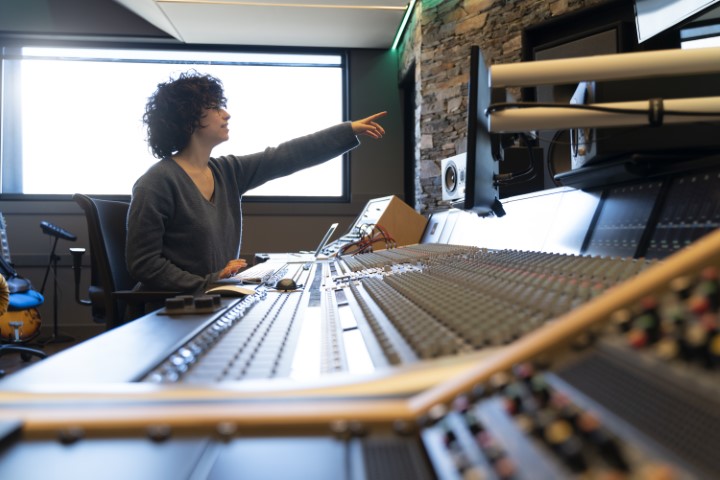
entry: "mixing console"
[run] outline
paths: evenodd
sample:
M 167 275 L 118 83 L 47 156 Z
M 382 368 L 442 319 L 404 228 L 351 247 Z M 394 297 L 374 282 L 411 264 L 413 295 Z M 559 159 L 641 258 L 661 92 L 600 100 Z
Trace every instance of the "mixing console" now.
M 576 204 L 598 206 L 594 213 L 584 209 L 577 215 L 593 219 L 586 236 L 573 234 L 565 254 L 440 243 L 428 243 L 310 262 L 264 264 L 254 295 L 222 300 L 207 313 L 151 314 L 3 379 L 0 400 L 0 478 L 43 478 L 65 470 L 80 478 L 104 478 L 109 471 L 119 478 L 251 478 L 503 480 L 690 480 L 720 478 L 720 251 L 718 175 L 682 174 L 671 182 L 606 188 L 600 202 L 573 202 L 581 192 L 562 193 L 568 201 L 554 203 L 561 209 Z M 525 213 L 517 204 L 497 228 L 514 233 L 512 218 Z M 292 279 L 298 289 L 286 291 L 274 288 L 280 278 Z M 453 224 L 453 232 L 459 231 L 472 225 L 464 215 Z M 558 216 L 565 228 L 576 224 L 579 216 Z
M 156 382 L 211 382 L 292 376 L 295 352 L 302 327 L 319 313 L 325 334 L 322 343 L 332 343 L 345 357 L 350 356 L 344 341 L 346 331 L 361 330 L 364 345 L 375 367 L 408 363 L 464 354 L 490 347 L 506 345 L 634 275 L 650 264 L 644 261 L 526 252 L 485 250 L 473 247 L 433 244 L 425 244 L 394 249 L 342 259 L 323 281 L 322 263 L 309 270 L 290 264 L 284 271 L 306 289 L 292 293 L 278 292 L 264 286 L 229 310 L 175 352 L 145 379 Z M 327 357 L 337 353 L 329 349 L 316 359 L 316 370 L 337 362 Z M 351 319 L 352 328 L 328 327 L 338 314 Z M 331 371 L 347 369 L 341 365 Z
M 615 308 L 573 337 L 558 337 L 554 346 L 534 355 L 521 344 L 542 326 L 550 330 L 568 314 L 619 285 L 632 289 L 634 279 L 658 263 L 652 261 L 481 249 L 464 246 L 425 244 L 339 259 L 311 271 L 298 269 L 294 275 L 321 291 L 320 302 L 310 302 L 308 292 L 290 297 L 268 289 L 260 296 L 247 298 L 236 306 L 236 327 L 246 325 L 242 333 L 229 332 L 202 358 L 189 364 L 187 375 L 178 375 L 176 380 L 194 382 L 208 369 L 224 343 L 250 345 L 253 352 L 261 352 L 248 332 L 254 329 L 267 338 L 282 337 L 271 353 L 258 355 L 268 364 L 262 374 L 268 378 L 285 375 L 292 367 L 284 354 L 293 350 L 291 341 L 310 304 L 322 304 L 323 316 L 335 317 L 338 310 L 349 308 L 376 365 L 402 365 L 446 357 L 459 357 L 483 349 L 501 347 L 523 352 L 510 368 L 493 367 L 478 375 L 470 388 L 454 387 L 449 401 L 442 401 L 442 385 L 420 395 L 415 412 L 415 426 L 393 433 L 359 433 L 363 446 L 382 441 L 385 449 L 399 447 L 424 451 L 427 460 L 415 459 L 412 467 L 415 478 L 466 479 L 680 479 L 713 478 L 720 469 L 716 449 L 720 442 L 720 382 L 720 337 L 717 320 L 720 309 L 719 267 L 712 262 L 697 270 L 680 271 L 648 295 L 637 295 L 631 303 Z M 292 302 L 293 326 L 282 323 L 283 336 L 270 333 L 272 323 L 290 316 L 267 314 L 279 301 Z M 221 379 L 252 378 L 259 369 L 227 366 Z M 210 328 L 228 322 L 225 315 Z M 265 325 L 254 314 L 272 319 Z M 342 347 L 342 334 L 333 343 Z M 423 403 L 425 394 L 436 399 Z
M 177 478 L 257 478 L 502 480 L 571 479 L 608 480 L 686 480 L 718 478 L 720 459 L 716 454 L 720 441 L 720 337 L 717 320 L 720 309 L 719 234 L 700 260 L 686 256 L 673 263 L 671 275 L 657 263 L 427 245 L 395 251 L 396 262 L 351 272 L 347 266 L 325 264 L 323 269 L 289 268 L 288 273 L 305 284 L 323 287 L 320 304 L 331 294 L 370 299 L 360 310 L 375 317 L 373 331 L 382 345 L 415 336 L 403 330 L 414 322 L 399 319 L 386 304 L 417 305 L 408 315 L 442 342 L 464 346 L 431 351 L 430 356 L 455 355 L 478 348 L 462 328 L 467 323 L 488 328 L 482 347 L 495 341 L 507 347 L 474 366 L 476 370 L 399 401 L 368 392 L 366 398 L 279 397 L 203 397 L 202 390 L 194 390 L 180 402 L 170 399 L 182 392 L 128 401 L 121 397 L 106 405 L 85 400 L 78 410 L 58 397 L 49 397 L 64 405 L 61 416 L 32 407 L 30 416 L 38 416 L 18 442 L 19 423 L 3 422 L 5 449 L 0 455 L 0 476 L 24 479 L 28 454 L 40 454 L 54 461 L 33 466 L 32 475 L 49 474 L 53 468 L 82 465 L 86 472 L 112 471 L 124 478 L 142 478 L 160 470 Z M 239 301 L 171 359 L 178 377 L 190 383 L 283 375 L 292 369 L 286 353 L 292 350 L 297 327 L 292 319 L 304 318 L 312 302 L 306 293 L 280 293 L 264 286 L 261 293 Z M 575 330 L 563 330 L 575 312 L 561 313 L 572 305 L 619 295 L 633 301 L 598 309 L 592 322 Z M 465 314 L 452 294 L 469 282 L 483 282 L 489 298 L 476 300 L 503 303 Z M 402 285 L 419 277 L 433 289 L 438 278 L 454 287 L 435 292 L 448 300 L 436 311 L 424 310 L 436 300 L 422 302 L 423 295 L 406 298 Z M 434 342 L 407 339 L 407 349 L 393 347 L 401 361 L 412 361 L 413 355 Z M 512 339 L 500 328 L 518 314 L 539 320 L 523 335 L 521 323 L 511 324 Z M 242 344 L 242 352 L 227 364 L 225 349 L 236 350 Z M 647 295 L 639 285 L 651 277 L 656 283 Z M 563 308 L 541 301 L 551 295 Z M 143 462 L 126 462 L 128 452 Z M 306 313 L 300 316 L 286 315 L 286 309 Z M 381 300 L 385 286 L 392 300 Z M 466 319 L 452 325 L 449 317 Z

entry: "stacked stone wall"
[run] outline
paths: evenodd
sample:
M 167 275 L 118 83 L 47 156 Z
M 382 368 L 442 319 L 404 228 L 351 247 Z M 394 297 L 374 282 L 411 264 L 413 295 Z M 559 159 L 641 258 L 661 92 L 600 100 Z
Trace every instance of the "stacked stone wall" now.
M 487 64 L 500 64 L 521 61 L 522 33 L 524 28 L 542 23 L 554 17 L 599 4 L 606 0 L 421 0 L 416 3 L 415 10 L 403 40 L 399 57 L 401 79 L 414 66 L 416 99 L 415 124 L 415 191 L 416 209 L 422 212 L 431 211 L 443 206 L 440 173 L 441 160 L 466 151 L 467 125 L 467 87 L 469 75 L 469 54 L 471 45 L 480 46 Z

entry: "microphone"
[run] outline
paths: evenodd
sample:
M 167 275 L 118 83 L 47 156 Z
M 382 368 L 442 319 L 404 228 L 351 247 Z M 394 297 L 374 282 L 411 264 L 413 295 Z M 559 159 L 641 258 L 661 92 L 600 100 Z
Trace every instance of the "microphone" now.
M 44 233 L 55 237 L 60 238 L 71 241 L 75 241 L 77 237 L 73 234 L 62 228 L 52 224 L 46 221 L 41 221 L 40 224 L 41 228 Z

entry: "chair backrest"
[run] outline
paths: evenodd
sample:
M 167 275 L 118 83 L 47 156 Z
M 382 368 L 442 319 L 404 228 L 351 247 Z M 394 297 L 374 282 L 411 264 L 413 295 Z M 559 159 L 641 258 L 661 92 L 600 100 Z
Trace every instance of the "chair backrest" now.
M 127 212 L 130 204 L 126 202 L 92 198 L 83 194 L 74 194 L 73 199 L 85 212 L 89 236 L 91 260 L 93 271 L 92 283 L 96 283 L 96 297 L 100 298 L 102 303 L 101 307 L 104 311 L 107 328 L 111 328 L 121 323 L 124 316 L 124 305 L 113 300 L 112 292 L 119 290 L 131 290 L 136 283 L 128 272 L 125 257 Z

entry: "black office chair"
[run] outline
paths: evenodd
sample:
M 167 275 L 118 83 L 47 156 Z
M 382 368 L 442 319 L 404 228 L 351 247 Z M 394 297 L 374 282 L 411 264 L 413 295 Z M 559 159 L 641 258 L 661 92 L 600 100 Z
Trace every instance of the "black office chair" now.
M 136 319 L 161 304 L 164 299 L 178 295 L 178 292 L 139 291 L 131 291 L 137 283 L 131 276 L 127 269 L 125 257 L 126 235 L 126 221 L 129 203 L 125 202 L 99 199 L 76 193 L 72 198 L 85 212 L 90 244 L 91 266 L 91 285 L 89 291 L 89 299 L 81 299 L 79 289 L 81 259 L 84 249 L 72 249 L 75 273 L 75 295 L 78 302 L 92 307 L 94 321 L 104 321 L 107 330 L 114 328 L 130 320 Z

